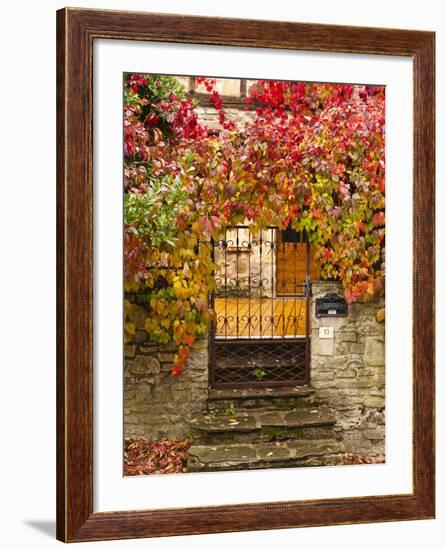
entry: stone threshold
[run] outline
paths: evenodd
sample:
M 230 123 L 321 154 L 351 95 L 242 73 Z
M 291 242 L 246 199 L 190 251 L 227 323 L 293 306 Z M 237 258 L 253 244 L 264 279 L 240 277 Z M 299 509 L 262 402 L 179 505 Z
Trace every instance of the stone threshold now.
M 282 387 L 240 388 L 215 389 L 211 388 L 209 391 L 209 400 L 213 401 L 233 399 L 255 399 L 274 398 L 303 397 L 307 397 L 314 394 L 314 389 L 313 389 L 307 385 L 298 385 L 300 386 Z
M 304 441 L 294 440 L 278 443 L 219 445 L 212 446 L 208 445 L 196 445 L 191 447 L 189 451 L 188 471 L 206 471 L 286 467 L 330 465 L 340 464 L 342 459 L 341 455 L 344 451 L 343 444 L 334 440 L 320 440 Z
M 236 413 L 232 416 L 224 416 L 202 415 L 192 418 L 189 424 L 194 430 L 210 433 L 233 432 L 248 432 L 270 427 L 285 428 L 297 428 L 327 426 L 333 426 L 336 422 L 329 409 L 325 407 L 317 407 L 319 408 L 309 410 L 265 411 L 260 410 L 241 412 Z

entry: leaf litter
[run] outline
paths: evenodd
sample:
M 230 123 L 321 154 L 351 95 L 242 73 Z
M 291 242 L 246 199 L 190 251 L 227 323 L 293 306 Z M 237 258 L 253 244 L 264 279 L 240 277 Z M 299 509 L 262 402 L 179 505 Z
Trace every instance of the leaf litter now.
M 191 438 L 151 441 L 144 438 L 130 439 L 125 440 L 124 459 L 124 476 L 130 476 L 156 474 L 167 474 L 182 473 L 186 471 L 186 467 L 189 454 L 189 449 L 192 443 Z

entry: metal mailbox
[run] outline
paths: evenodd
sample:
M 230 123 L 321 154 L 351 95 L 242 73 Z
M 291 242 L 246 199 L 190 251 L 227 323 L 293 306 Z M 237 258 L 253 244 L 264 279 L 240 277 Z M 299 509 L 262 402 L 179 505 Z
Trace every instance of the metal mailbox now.
M 348 306 L 346 301 L 341 295 L 334 293 L 329 293 L 319 298 L 316 298 L 315 302 L 316 310 L 316 317 L 342 317 L 347 316 L 348 312 Z

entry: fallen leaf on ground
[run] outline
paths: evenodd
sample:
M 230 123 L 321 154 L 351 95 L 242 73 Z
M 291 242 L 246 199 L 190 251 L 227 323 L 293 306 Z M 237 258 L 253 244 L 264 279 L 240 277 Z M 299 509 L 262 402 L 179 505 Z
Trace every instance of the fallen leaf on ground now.
M 343 460 L 343 464 L 347 465 L 362 464 L 380 464 L 385 462 L 384 457 L 372 457 L 364 455 L 360 455 L 352 453 L 344 453 L 342 457 Z
M 151 441 L 144 438 L 128 439 L 125 441 L 124 460 L 124 475 L 128 476 L 154 474 L 165 474 L 180 473 L 184 472 L 187 462 L 189 454 L 188 452 L 192 442 L 190 438 L 167 440 Z

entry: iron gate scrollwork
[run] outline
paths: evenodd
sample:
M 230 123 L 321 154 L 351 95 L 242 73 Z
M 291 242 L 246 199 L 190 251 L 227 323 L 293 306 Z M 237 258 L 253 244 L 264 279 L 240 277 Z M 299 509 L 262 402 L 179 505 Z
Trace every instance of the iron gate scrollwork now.
M 212 241 L 213 261 L 218 267 L 215 273 L 215 287 L 210 298 L 215 315 L 211 328 L 210 349 L 210 381 L 212 387 L 277 386 L 283 386 L 309 383 L 310 344 L 309 339 L 309 303 L 310 253 L 309 244 L 304 233 L 272 227 L 254 232 L 246 225 L 227 227 L 221 239 Z

